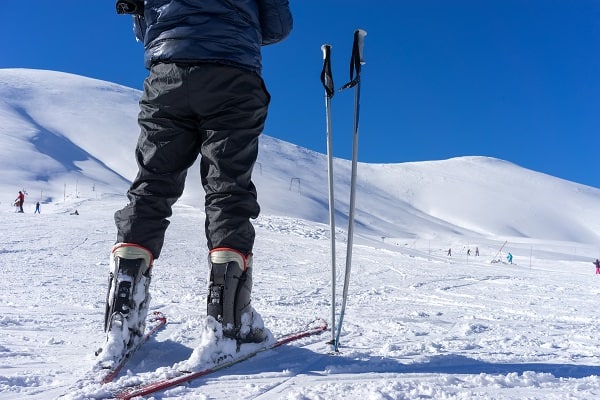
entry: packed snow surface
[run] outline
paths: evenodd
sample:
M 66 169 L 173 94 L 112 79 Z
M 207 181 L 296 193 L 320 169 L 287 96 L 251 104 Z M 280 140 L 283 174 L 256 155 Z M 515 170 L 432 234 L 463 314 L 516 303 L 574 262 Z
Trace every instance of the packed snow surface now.
M 338 354 L 330 350 L 331 331 L 265 352 L 232 367 L 155 395 L 153 399 L 594 399 L 600 397 L 600 323 L 597 317 L 600 279 L 592 262 L 600 256 L 600 190 L 521 168 L 506 161 L 484 157 L 463 157 L 438 161 L 378 165 L 359 163 L 354 247 L 348 299 Z M 138 91 L 102 81 L 51 71 L 0 69 L 0 208 L 2 216 L 0 251 L 0 399 L 92 398 L 101 391 L 87 393 L 75 383 L 94 362 L 94 352 L 104 340 L 102 330 L 110 250 L 116 237 L 112 213 L 126 204 L 125 192 L 136 171 L 133 153 L 138 131 L 136 123 Z M 264 135 L 254 175 L 263 212 L 256 222 L 253 305 L 275 337 L 296 330 L 319 317 L 330 321 L 332 276 L 328 219 L 326 156 Z M 144 374 L 165 372 L 178 363 L 197 363 L 205 357 L 199 346 L 207 346 L 206 294 L 207 256 L 204 234 L 203 194 L 197 165 L 190 169 L 186 191 L 175 207 L 162 255 L 155 263 L 151 286 L 152 308 L 167 315 L 169 323 L 132 358 L 115 382 L 133 382 Z M 346 254 L 350 163 L 346 160 L 334 160 L 336 207 L 336 306 L 338 322 Z M 14 212 L 13 202 L 19 189 L 27 192 L 24 214 Z M 41 214 L 33 214 L 36 202 L 41 201 Z M 509 251 L 514 257 L 512 265 L 506 262 Z M 342 134 L 334 140 L 352 140 Z

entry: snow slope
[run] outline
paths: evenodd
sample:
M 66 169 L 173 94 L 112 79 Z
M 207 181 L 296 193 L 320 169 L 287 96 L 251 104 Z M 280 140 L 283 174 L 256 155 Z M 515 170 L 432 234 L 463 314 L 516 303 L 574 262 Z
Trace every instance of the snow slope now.
M 594 310 L 600 291 L 592 262 L 599 255 L 600 191 L 486 157 L 466 157 L 440 161 L 380 165 L 360 163 L 357 199 L 356 234 L 350 291 L 339 355 L 329 354 L 330 333 L 274 350 L 227 370 L 154 396 L 159 399 L 458 399 L 593 399 L 600 394 L 599 324 Z M 0 181 L 2 218 L 0 244 L 0 332 L 0 399 L 54 398 L 65 392 L 93 361 L 92 352 L 100 345 L 109 251 L 116 235 L 111 215 L 126 202 L 123 193 L 136 170 L 132 152 L 138 135 L 136 123 L 138 91 L 105 82 L 57 72 L 10 69 L 0 71 Z M 254 304 L 276 336 L 299 327 L 315 317 L 330 318 L 331 281 L 325 156 L 264 135 L 255 177 L 263 212 L 256 225 Z M 171 323 L 129 363 L 120 380 L 186 359 L 198 343 L 203 324 L 207 267 L 203 233 L 203 197 L 197 165 L 190 172 L 185 194 L 176 206 L 161 258 L 156 262 L 152 286 L 152 308 L 165 311 Z M 349 161 L 335 159 L 338 306 L 343 278 L 350 170 Z M 13 212 L 12 201 L 23 187 L 28 193 L 24 215 Z M 515 257 L 515 264 L 489 262 L 503 259 L 509 250 Z M 42 199 L 42 215 L 33 214 L 34 202 Z M 481 256 L 467 256 L 466 250 L 479 248 Z

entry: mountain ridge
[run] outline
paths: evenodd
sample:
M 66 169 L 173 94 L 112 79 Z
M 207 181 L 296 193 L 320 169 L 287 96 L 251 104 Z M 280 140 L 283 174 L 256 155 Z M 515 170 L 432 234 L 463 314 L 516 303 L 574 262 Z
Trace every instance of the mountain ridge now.
M 370 237 L 421 238 L 464 236 L 535 238 L 596 244 L 600 238 L 600 215 L 595 206 L 600 199 L 600 190 L 524 168 L 505 160 L 483 156 L 466 156 L 442 160 L 387 164 L 359 163 L 358 174 L 356 220 L 357 232 Z M 0 160 L 0 190 L 11 195 L 22 188 L 45 202 L 65 201 L 66 197 L 92 197 L 102 193 L 123 194 L 137 170 L 133 153 L 138 134 L 137 116 L 140 91 L 112 83 L 61 72 L 24 69 L 0 69 Z M 259 157 L 254 174 L 263 213 L 302 218 L 322 223 L 328 223 L 327 198 L 327 164 L 325 155 L 264 134 L 261 138 Z M 346 226 L 350 177 L 350 161 L 336 158 L 334 162 L 336 218 L 340 229 Z M 203 194 L 197 164 L 190 169 L 182 203 L 202 208 Z

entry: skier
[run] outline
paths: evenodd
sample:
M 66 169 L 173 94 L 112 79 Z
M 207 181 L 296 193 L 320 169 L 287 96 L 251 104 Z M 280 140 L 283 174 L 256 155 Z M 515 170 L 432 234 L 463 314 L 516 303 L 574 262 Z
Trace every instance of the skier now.
M 18 210 L 17 212 L 21 213 L 25 212 L 23 210 L 24 199 L 25 197 L 23 192 L 19 190 L 18 194 L 17 198 L 16 198 L 14 203 L 17 208 L 18 206 Z
M 596 274 L 600 274 L 600 263 L 599 259 L 597 259 L 592 263 L 595 265 L 596 269 Z
M 40 201 L 36 202 L 36 207 L 34 213 L 34 214 L 37 213 L 39 213 L 37 214 L 41 213 L 40 208 L 40 202 L 38 202 Z
M 452 252 L 450 247 L 447 252 L 447 256 L 451 256 Z
M 508 263 L 512 264 L 513 259 L 513 255 L 509 252 L 507 256 L 507 259 Z
M 475 252 L 475 256 L 479 256 L 480 255 L 479 250 L 478 246 L 477 248 L 476 246 Z
M 145 46 L 145 65 L 149 72 L 140 102 L 139 125 L 141 129 L 136 151 L 139 171 L 128 192 L 129 204 L 114 213 L 118 239 L 111 253 L 110 277 L 104 327 L 110 346 L 122 346 L 121 355 L 137 344 L 144 331 L 149 299 L 149 285 L 154 260 L 159 258 L 173 205 L 182 194 L 188 168 L 201 156 L 201 179 L 205 192 L 205 231 L 209 253 L 209 282 L 206 313 L 221 323 L 224 335 L 240 342 L 263 342 L 266 336 L 262 319 L 250 304 L 252 284 L 254 229 L 250 221 L 260 215 L 256 189 L 250 177 L 258 154 L 258 138 L 264 128 L 270 97 L 261 78 L 261 46 L 279 42 L 288 36 L 292 28 L 292 18 L 288 0 L 243 0 L 237 1 L 207 0 L 200 2 L 177 0 L 155 0 L 150 3 L 139 0 L 118 0 L 117 13 L 132 14 L 135 35 Z

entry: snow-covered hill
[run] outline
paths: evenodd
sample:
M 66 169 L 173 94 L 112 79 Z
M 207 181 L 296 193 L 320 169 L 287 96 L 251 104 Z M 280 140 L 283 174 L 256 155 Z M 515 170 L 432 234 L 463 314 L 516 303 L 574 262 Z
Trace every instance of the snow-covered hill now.
M 154 398 L 203 399 L 248 398 L 269 399 L 593 399 L 600 393 L 599 327 L 595 311 L 600 291 L 591 261 L 600 256 L 600 190 L 561 180 L 500 160 L 483 157 L 464 157 L 449 160 L 395 164 L 360 164 L 357 197 L 356 234 L 351 283 L 340 354 L 331 356 L 325 336 L 265 353 L 232 369 L 158 395 Z M 0 69 L 0 208 L 2 216 L 0 247 L 0 397 L 49 399 L 64 393 L 92 361 L 92 353 L 100 343 L 109 250 L 114 241 L 113 212 L 125 204 L 124 192 L 136 171 L 133 153 L 138 131 L 136 122 L 138 91 L 110 83 L 52 71 Z M 261 154 L 254 174 L 263 211 L 256 224 L 254 303 L 275 335 L 284 333 L 317 316 L 328 319 L 331 306 L 326 156 L 270 137 L 268 133 L 261 138 Z M 153 269 L 152 307 L 169 315 L 169 326 L 128 364 L 118 381 L 125 382 L 135 374 L 168 365 L 191 354 L 202 330 L 206 292 L 206 253 L 203 235 L 203 196 L 197 164 L 190 172 L 185 194 L 176 206 L 163 253 Z M 335 177 L 338 256 L 338 304 L 344 264 L 350 169 L 350 161 L 335 159 Z M 15 214 L 11 203 L 20 189 L 27 190 L 25 214 Z M 514 253 L 516 265 L 489 262 L 503 259 L 507 251 Z M 42 199 L 42 215 L 33 214 L 33 203 Z M 72 392 L 73 398 L 85 398 L 84 392 Z M 466 254 L 479 247 L 480 257 Z
M 415 238 L 453 237 L 457 234 L 483 236 L 518 237 L 593 243 L 600 240 L 600 210 L 595 206 L 600 198 L 599 190 L 521 168 L 505 161 L 484 157 L 464 157 L 450 160 L 396 164 L 360 164 L 359 171 L 356 220 L 359 231 L 376 237 Z M 30 195 L 29 203 L 40 198 L 46 202 L 58 202 L 69 196 L 96 197 L 103 193 L 123 193 L 136 172 L 133 150 L 137 139 L 137 116 L 139 91 L 109 83 L 59 72 L 17 69 L 0 70 L 0 177 L 0 188 L 9 206 L 18 189 L 25 188 Z M 255 177 L 263 210 L 266 214 L 291 216 L 324 223 L 328 222 L 326 156 L 264 135 Z M 335 166 L 337 210 L 341 226 L 346 224 L 350 171 L 350 162 L 336 158 Z M 190 171 L 183 204 L 201 205 L 203 192 L 199 182 L 199 168 L 197 163 Z

